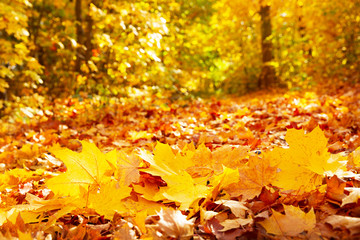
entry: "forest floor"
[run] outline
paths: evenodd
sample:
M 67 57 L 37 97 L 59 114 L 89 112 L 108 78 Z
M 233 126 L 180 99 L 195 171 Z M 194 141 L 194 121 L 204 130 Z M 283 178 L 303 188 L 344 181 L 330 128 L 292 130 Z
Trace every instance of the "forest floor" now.
M 7 108 L 0 124 L 0 196 L 0 233 L 7 238 L 34 239 L 229 239 L 243 238 L 276 239 L 284 238 L 299 239 L 355 239 L 360 237 L 360 187 L 360 148 L 360 85 L 345 85 L 334 90 L 292 92 L 272 94 L 258 92 L 241 98 L 180 100 L 171 102 L 164 98 L 142 95 L 133 98 L 107 99 L 96 97 L 86 99 L 70 98 L 51 101 L 36 95 L 28 99 L 26 106 L 18 103 Z

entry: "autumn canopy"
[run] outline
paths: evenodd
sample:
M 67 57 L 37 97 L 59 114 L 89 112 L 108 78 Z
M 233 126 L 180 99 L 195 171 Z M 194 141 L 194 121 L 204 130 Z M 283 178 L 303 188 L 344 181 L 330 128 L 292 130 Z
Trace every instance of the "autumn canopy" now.
M 0 8 L 0 238 L 11 239 L 260 239 L 360 239 L 360 18 L 360 1 L 262 0 L 161 0 L 157 1 L 41 0 L 1 0 Z

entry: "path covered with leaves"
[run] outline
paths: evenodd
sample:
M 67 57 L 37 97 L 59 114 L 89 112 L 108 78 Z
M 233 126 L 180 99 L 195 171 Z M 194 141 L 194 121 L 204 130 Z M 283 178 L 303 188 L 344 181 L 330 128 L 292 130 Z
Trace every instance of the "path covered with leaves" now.
M 144 95 L 132 99 L 70 98 L 49 102 L 38 95 L 28 99 L 26 108 L 18 104 L 7 107 L 8 115 L 1 120 L 0 131 L 0 188 L 1 193 L 0 210 L 0 228 L 2 236 L 26 239 L 102 239 L 234 239 L 238 237 L 266 239 L 279 239 L 283 237 L 297 239 L 358 238 L 360 233 L 359 208 L 358 199 L 360 195 L 360 147 L 360 91 L 358 87 L 344 87 L 333 93 L 318 93 L 312 92 L 277 94 L 272 96 L 264 94 L 238 99 L 178 101 L 174 102 Z

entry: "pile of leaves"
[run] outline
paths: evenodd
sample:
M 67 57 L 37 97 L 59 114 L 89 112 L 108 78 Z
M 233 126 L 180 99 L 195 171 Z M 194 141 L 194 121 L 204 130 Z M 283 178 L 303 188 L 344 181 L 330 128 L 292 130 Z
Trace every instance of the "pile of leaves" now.
M 360 91 L 347 87 L 337 90 L 336 94 L 296 93 L 250 98 L 187 102 L 179 101 L 172 103 L 162 99 L 150 98 L 110 100 L 104 105 L 99 99 L 88 99 L 81 101 L 73 98 L 58 100 L 51 104 L 45 100 L 36 106 L 13 109 L 14 114 L 2 120 L 0 144 L 1 195 L 0 210 L 1 235 L 8 238 L 35 239 L 212 239 L 261 238 L 265 239 L 292 238 L 297 239 L 320 238 L 357 239 L 360 233 L 359 218 L 360 149 L 359 128 Z

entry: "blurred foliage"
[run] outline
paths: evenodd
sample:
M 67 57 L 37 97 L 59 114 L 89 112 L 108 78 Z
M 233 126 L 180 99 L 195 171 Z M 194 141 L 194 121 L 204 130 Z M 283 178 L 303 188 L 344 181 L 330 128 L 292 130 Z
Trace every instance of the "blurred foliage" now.
M 343 1 L 331 0 L 318 1 L 302 0 L 291 0 L 287 1 L 273 0 L 242 1 L 238 0 L 160 0 L 156 1 L 62 0 L 2 0 L 0 4 L 0 108 L 5 100 L 11 100 L 36 93 L 44 96 L 55 97 L 73 95 L 83 97 L 95 95 L 110 96 L 125 96 L 131 88 L 144 89 L 159 93 L 170 92 L 173 97 L 195 93 L 228 93 L 243 94 L 258 88 L 258 80 L 262 66 L 259 10 L 262 4 L 271 6 L 272 36 L 274 61 L 270 63 L 274 67 L 281 86 L 292 88 L 306 88 L 320 81 L 343 81 L 354 82 L 358 80 L 360 69 L 359 59 L 360 51 L 360 2 L 356 0 Z M 76 3 L 81 3 L 80 15 L 76 16 Z M 81 34 L 77 31 L 79 25 Z M 75 67 L 78 62 L 80 68 Z

